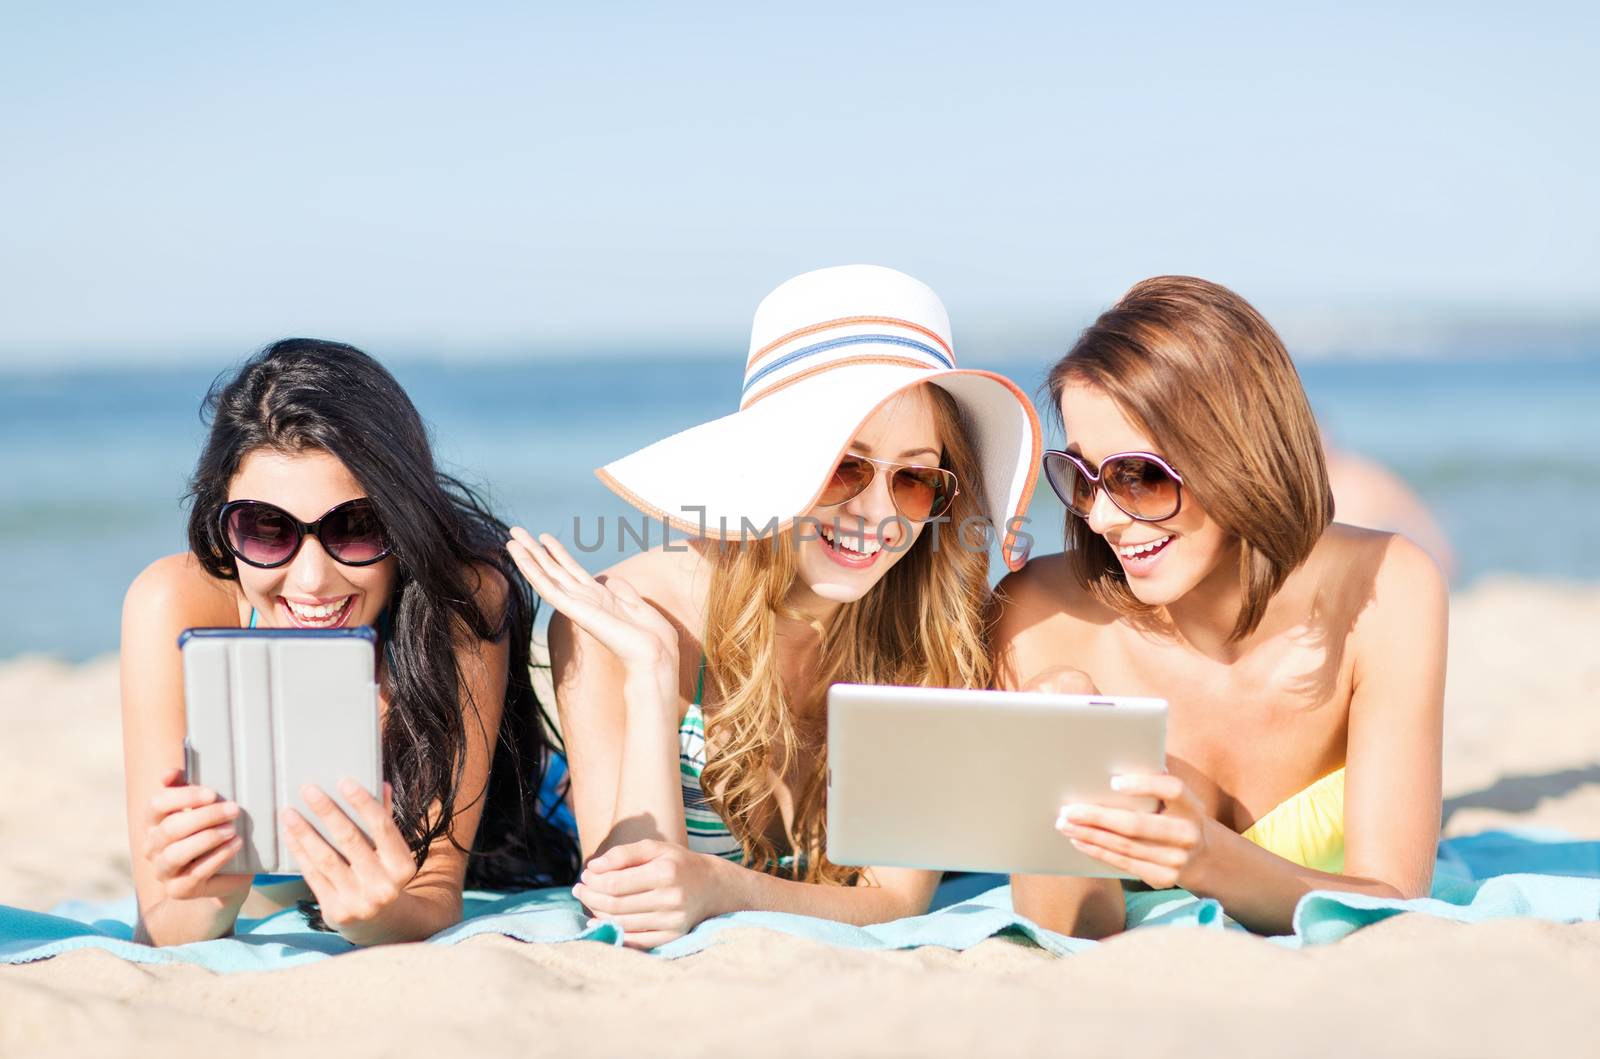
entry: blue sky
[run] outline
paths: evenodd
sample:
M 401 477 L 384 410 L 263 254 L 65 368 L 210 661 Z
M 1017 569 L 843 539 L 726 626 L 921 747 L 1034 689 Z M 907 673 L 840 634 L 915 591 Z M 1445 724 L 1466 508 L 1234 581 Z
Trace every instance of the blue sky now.
M 171 4 L 9 4 L 0 9 L 0 366 L 230 357 L 287 332 L 346 338 L 381 352 L 468 355 L 741 347 L 755 301 L 787 276 L 821 265 L 874 260 L 927 279 L 949 303 L 958 336 L 1051 333 L 1077 325 L 1142 275 L 1186 271 L 1229 283 L 1275 318 L 1319 322 L 1387 314 L 1600 316 L 1600 16 L 1595 5 L 1329 5 L 805 4 L 803 13 L 763 14 L 764 5 L 403 4 Z

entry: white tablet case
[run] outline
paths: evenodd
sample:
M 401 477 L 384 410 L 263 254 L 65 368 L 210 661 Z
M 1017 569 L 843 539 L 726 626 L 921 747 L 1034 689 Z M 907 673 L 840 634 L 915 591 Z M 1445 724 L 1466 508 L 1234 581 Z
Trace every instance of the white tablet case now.
M 220 871 L 227 874 L 300 873 L 281 841 L 278 807 L 291 806 L 328 838 L 317 815 L 300 799 L 299 788 L 308 782 L 320 786 L 364 832 L 361 819 L 336 790 L 339 779 L 349 776 L 381 800 L 382 777 L 377 684 L 375 680 L 375 636 L 370 628 L 348 630 L 192 629 L 182 635 L 187 731 L 184 747 L 188 783 L 206 786 L 242 807 L 236 825 L 245 845 Z
M 1167 702 L 1162 699 L 839 685 L 829 689 L 827 853 L 838 864 L 1026 874 L 1127 877 L 1076 849 L 1053 827 L 1061 805 L 1080 799 L 1151 810 L 1154 801 L 1112 794 L 1109 777 L 1123 771 L 1163 772 Z

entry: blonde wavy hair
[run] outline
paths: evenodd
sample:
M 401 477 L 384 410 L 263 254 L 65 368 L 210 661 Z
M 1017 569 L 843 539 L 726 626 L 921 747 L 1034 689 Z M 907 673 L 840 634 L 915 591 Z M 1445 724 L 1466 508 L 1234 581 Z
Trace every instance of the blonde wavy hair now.
M 724 696 L 705 716 L 708 759 L 701 778 L 706 795 L 741 846 L 746 866 L 778 874 L 778 852 L 769 836 L 777 785 L 803 751 L 816 750 L 816 763 L 796 798 L 789 840 L 797 856 L 792 876 L 799 880 L 848 885 L 861 873 L 826 861 L 826 723 L 799 724 L 793 702 L 813 702 L 835 682 L 985 688 L 991 676 L 984 615 L 989 592 L 987 550 L 969 532 L 956 539 L 961 526 L 976 527 L 984 512 L 978 463 L 956 401 L 940 387 L 925 384 L 943 449 L 941 465 L 955 473 L 961 485 L 934 547 L 934 526 L 925 527 L 917 541 L 861 599 L 842 605 L 824 628 L 811 621 L 821 636 L 821 662 L 810 687 L 785 690 L 777 667 L 779 619 L 809 621 L 784 604 L 798 576 L 793 528 L 763 539 L 719 544 L 709 590 L 705 652 L 710 682 Z

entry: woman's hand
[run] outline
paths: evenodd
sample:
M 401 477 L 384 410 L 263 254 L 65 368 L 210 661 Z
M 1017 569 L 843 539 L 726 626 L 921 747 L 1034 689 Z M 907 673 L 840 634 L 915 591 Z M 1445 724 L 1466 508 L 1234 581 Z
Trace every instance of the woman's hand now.
M 656 840 L 645 840 L 614 847 L 589 862 L 572 892 L 599 921 L 616 923 L 624 932 L 624 945 L 639 949 L 651 949 L 682 936 L 704 920 L 734 909 L 730 896 L 733 872 L 744 870 L 730 861 L 708 854 L 693 852 L 682 846 Z
M 1075 848 L 1114 868 L 1129 873 L 1155 889 L 1165 889 L 1177 886 L 1188 888 L 1205 865 L 1210 852 L 1209 833 L 1216 824 L 1184 781 L 1166 772 L 1157 775 L 1129 774 L 1113 777 L 1112 788 L 1122 794 L 1153 797 L 1160 802 L 1155 813 L 1087 804 L 1071 804 L 1063 806 L 1056 822 L 1057 829 L 1070 840 Z
M 333 842 L 329 843 L 293 808 L 282 811 L 285 843 L 317 901 L 324 921 L 355 944 L 370 944 L 384 940 L 381 924 L 386 914 L 397 904 L 418 869 L 413 854 L 393 819 L 392 788 L 385 782 L 382 804 L 358 784 L 346 778 L 339 785 L 339 791 L 361 819 L 366 835 L 325 792 L 312 784 L 301 788 L 301 797 L 318 816 Z
M 678 695 L 678 634 L 662 613 L 638 594 L 626 581 L 611 576 L 603 583 L 590 576 L 552 535 L 542 533 L 536 541 L 525 529 L 514 528 L 506 549 L 539 596 L 615 654 L 625 668 L 627 680 L 645 682 L 675 706 Z
M 244 840 L 236 833 L 236 821 L 241 809 L 236 803 L 222 800 L 209 788 L 184 783 L 184 769 L 172 768 L 161 775 L 160 788 L 147 805 L 145 855 L 163 889 L 163 899 L 176 901 L 210 897 L 236 907 L 242 905 L 252 885 L 252 875 L 217 873 L 240 849 Z

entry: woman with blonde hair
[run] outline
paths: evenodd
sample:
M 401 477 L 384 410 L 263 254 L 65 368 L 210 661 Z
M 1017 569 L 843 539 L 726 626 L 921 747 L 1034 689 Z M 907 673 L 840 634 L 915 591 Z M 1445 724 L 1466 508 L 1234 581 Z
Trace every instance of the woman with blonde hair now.
M 988 591 L 988 528 L 997 530 L 1008 566 L 1020 566 L 1027 544 L 1020 528 L 1041 446 L 1037 419 L 1026 396 L 1002 376 L 955 368 L 946 310 L 928 287 L 892 269 L 857 265 L 810 272 L 781 285 L 757 309 L 739 411 L 653 444 L 598 471 L 603 481 L 640 510 L 698 537 L 635 555 L 592 579 L 552 537 L 515 530 L 508 548 L 533 587 L 558 611 L 549 632 L 557 702 L 571 765 L 573 802 L 586 867 L 574 892 L 596 917 L 620 924 L 630 946 L 654 948 L 718 914 L 745 909 L 783 910 L 863 924 L 925 912 L 939 878 L 933 871 L 836 866 L 825 856 L 825 691 L 833 681 L 985 688 L 991 673 L 983 623 Z
M 1237 294 L 1203 279 L 1169 276 L 1142 281 L 1090 326 L 1047 378 L 1067 446 L 1044 454 L 1044 473 L 1068 509 L 1066 550 L 1034 560 L 1000 583 L 994 644 L 997 685 L 1163 697 L 1169 700 L 1168 773 L 1118 777 L 1117 790 L 1149 799 L 1150 812 L 1085 804 L 1063 806 L 1056 827 L 1077 849 L 1154 888 L 1180 887 L 1219 901 L 1230 916 L 1254 930 L 1285 932 L 1301 895 L 1319 889 L 1412 899 L 1429 891 L 1440 820 L 1440 763 L 1447 599 L 1443 577 L 1423 550 L 1404 537 L 1337 524 L 1319 434 L 1295 368 L 1273 328 Z M 1012 893 L 1018 911 L 1058 931 L 1096 936 L 1123 928 L 1126 908 L 1120 887 L 1105 880 L 1018 877 Z

